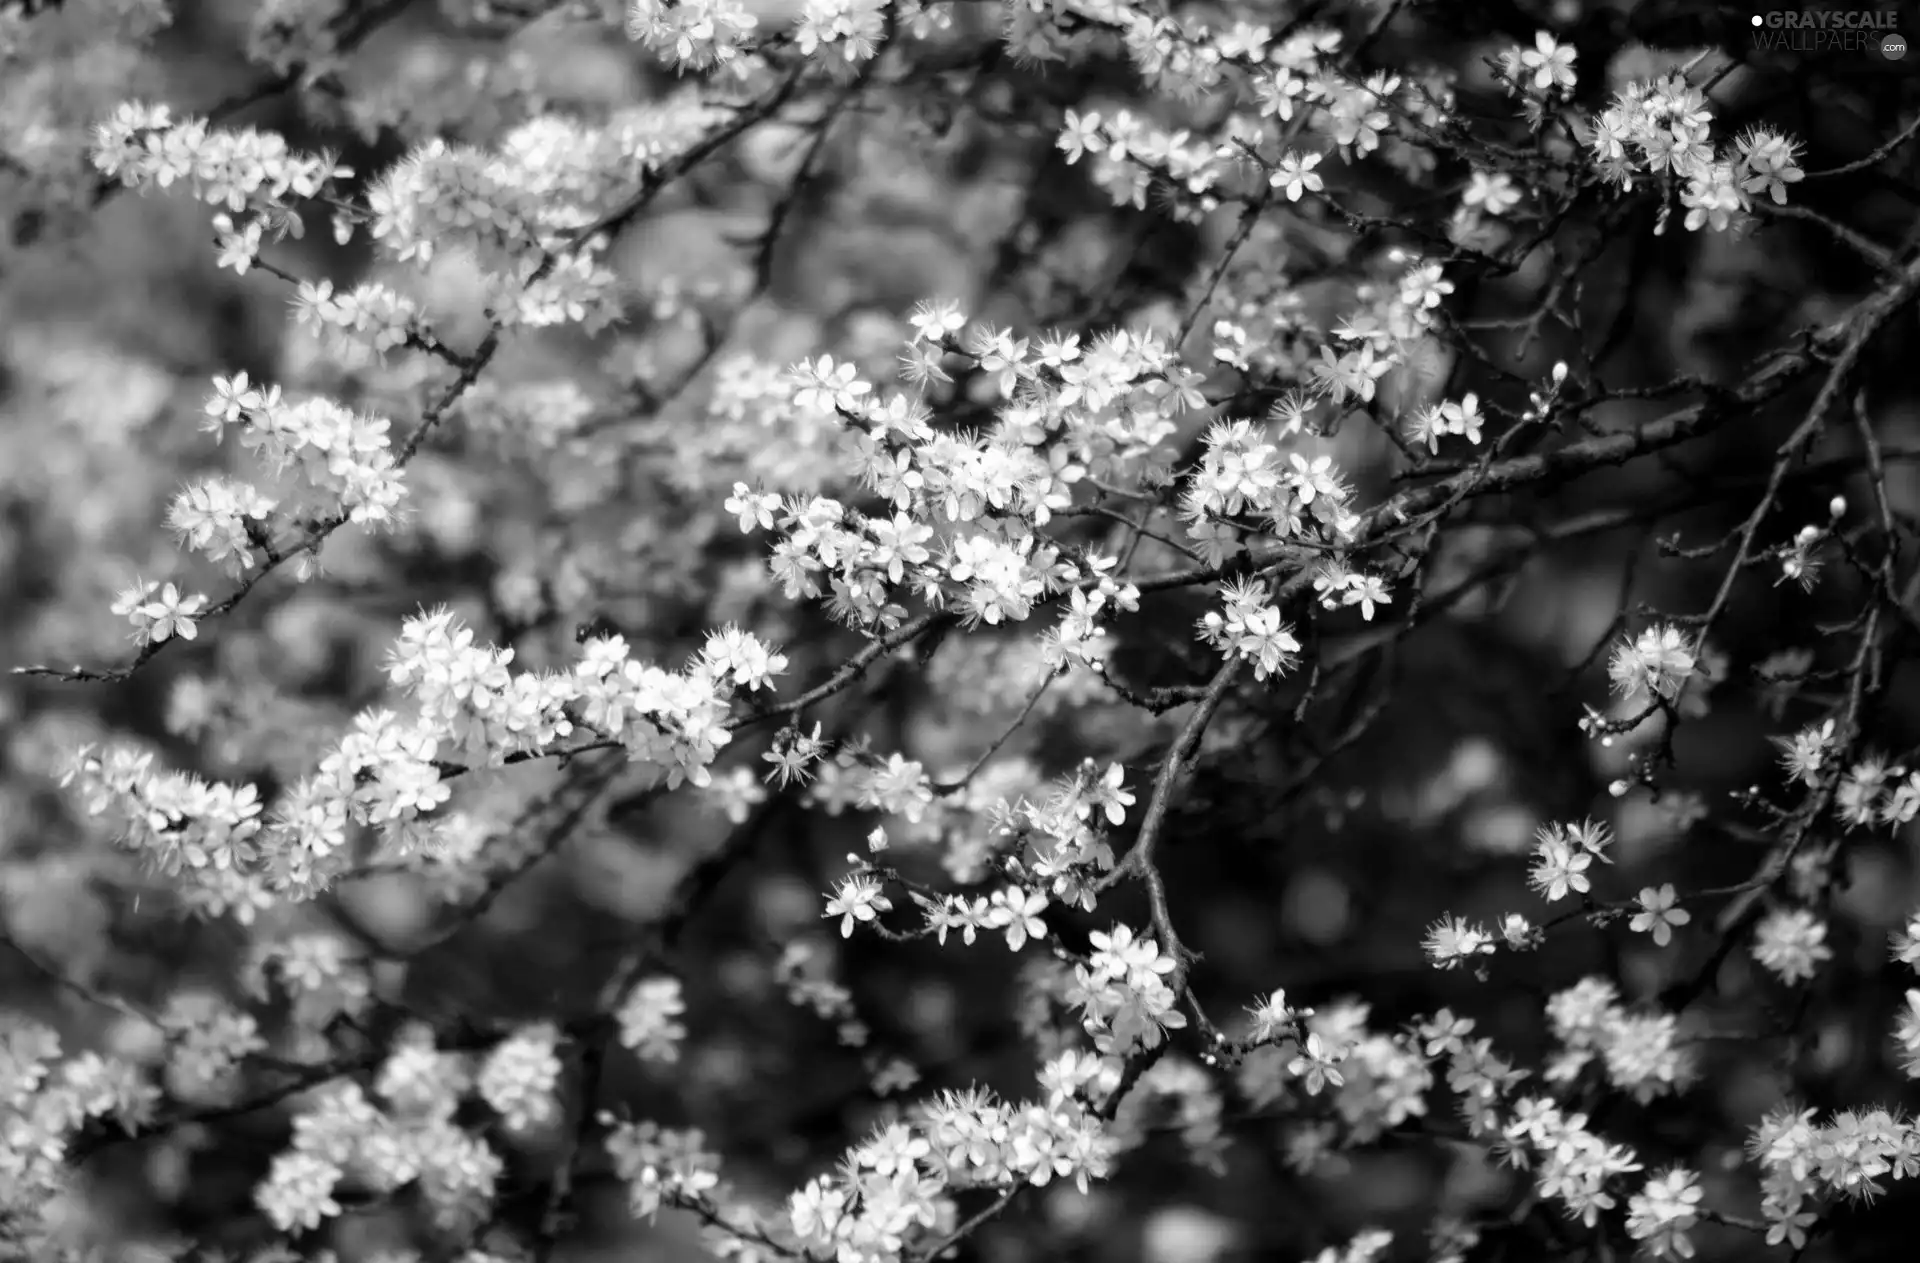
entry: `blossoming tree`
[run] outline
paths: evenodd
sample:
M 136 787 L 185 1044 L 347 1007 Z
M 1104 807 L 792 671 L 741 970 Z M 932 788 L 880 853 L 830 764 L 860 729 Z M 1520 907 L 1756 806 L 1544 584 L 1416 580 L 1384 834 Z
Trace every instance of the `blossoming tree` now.
M 1920 259 L 1911 208 L 1920 101 L 1893 61 L 1760 57 L 1735 25 L 1604 5 L 894 0 L 565 2 L 0 3 L 5 641 L 13 656 L 0 793 L 0 1235 L 8 1258 L 512 1262 L 623 1257 L 919 1263 L 955 1256 L 1319 1259 L 1887 1258 L 1902 1218 L 1874 1201 L 1920 1171 L 1920 895 L 1910 841 L 1920 795 L 1912 671 L 1920 608 L 1911 348 Z

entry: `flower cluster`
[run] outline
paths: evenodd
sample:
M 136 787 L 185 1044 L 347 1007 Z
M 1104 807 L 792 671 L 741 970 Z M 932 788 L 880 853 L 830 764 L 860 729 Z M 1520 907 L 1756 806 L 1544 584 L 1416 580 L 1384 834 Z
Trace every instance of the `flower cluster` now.
M 704 1135 L 697 1129 L 679 1130 L 664 1128 L 651 1121 L 617 1121 L 604 1115 L 600 1121 L 611 1128 L 604 1143 L 618 1174 L 627 1187 L 631 1213 L 643 1218 L 654 1216 L 663 1205 L 697 1204 L 720 1186 L 718 1158 L 704 1147 Z
M 457 1108 L 477 1084 L 460 1059 L 436 1050 L 427 1034 L 413 1030 L 395 1048 L 375 1077 L 373 1098 L 352 1081 L 336 1080 L 319 1090 L 295 1118 L 291 1148 L 277 1156 L 255 1195 L 260 1210 L 282 1231 L 313 1230 L 343 1212 L 340 1198 L 352 1189 L 387 1193 L 407 1185 L 417 1189 L 438 1222 L 448 1226 L 473 1223 L 485 1215 L 504 1169 L 503 1158 L 485 1141 L 455 1120 Z M 493 1059 L 485 1091 L 489 1098 L 523 1110 L 550 1082 L 538 1053 L 543 1038 L 535 1031 Z
M 1767 1243 L 1801 1250 L 1820 1215 L 1822 1202 L 1830 1199 L 1867 1200 L 1886 1192 L 1885 1180 L 1920 1175 L 1920 1126 L 1887 1109 L 1839 1110 L 1824 1124 L 1817 1122 L 1818 1111 L 1786 1105 L 1771 1112 L 1753 1129 L 1746 1152 L 1762 1169 L 1762 1213 L 1768 1225 Z
M 133 1063 L 84 1051 L 63 1058 L 60 1036 L 50 1028 L 34 1021 L 11 1016 L 0 1020 L 0 1131 L 8 1140 L 0 1150 L 0 1205 L 24 1205 L 36 1195 L 44 1196 L 64 1186 L 63 1162 L 72 1136 L 90 1120 L 110 1121 L 129 1133 L 151 1120 L 160 1094 Z
M 1179 997 L 1166 980 L 1177 964 L 1151 937 L 1139 936 L 1127 925 L 1115 925 L 1111 931 L 1092 933 L 1093 952 L 1087 964 L 1074 966 L 1075 985 L 1068 998 L 1082 1014 L 1084 1025 L 1102 1053 L 1120 1055 L 1139 1048 L 1152 1049 L 1164 1039 L 1167 1031 L 1185 1028 L 1188 1019 L 1177 1007 Z
M 1086 1190 L 1090 1180 L 1105 1176 L 1113 1154 L 1102 1124 L 1070 1094 L 1088 1078 L 1089 1064 L 1069 1054 L 1043 1068 L 1040 1081 L 1054 1085 L 1049 1103 L 1007 1104 L 983 1089 L 944 1093 L 919 1107 L 906 1121 L 880 1126 L 866 1141 L 850 1149 L 837 1175 L 817 1177 L 792 1195 L 789 1205 L 790 1226 L 802 1249 L 865 1263 L 880 1263 L 900 1257 L 910 1240 L 937 1239 L 953 1227 L 954 1209 L 949 1190 L 977 1187 L 1044 1186 L 1059 1178 Z
M 156 644 L 175 638 L 194 640 L 198 633 L 198 618 L 209 603 L 203 594 L 183 593 L 174 582 L 162 584 L 137 579 L 118 595 L 111 608 L 112 613 L 129 621 L 134 627 L 134 639 L 142 645 Z
M 1268 676 L 1283 674 L 1294 668 L 1301 645 L 1275 605 L 1264 582 L 1241 580 L 1222 585 L 1223 612 L 1210 610 L 1199 622 L 1202 636 L 1211 644 L 1230 655 L 1253 663 L 1256 680 L 1265 680 Z
M 1649 1178 L 1643 1188 L 1628 1200 L 1627 1232 L 1654 1258 L 1691 1258 L 1695 1249 L 1687 1234 L 1700 1220 L 1700 1204 L 1705 1194 L 1693 1173 L 1681 1168 L 1674 1168 L 1660 1175 Z
M 1611 1086 L 1630 1093 L 1642 1102 L 1675 1092 L 1688 1081 L 1692 1065 L 1688 1049 L 1681 1041 L 1677 1019 L 1668 1013 L 1633 1014 L 1621 1005 L 1615 985 L 1602 978 L 1590 977 L 1550 998 L 1545 1011 L 1560 1048 L 1546 1066 L 1545 1076 L 1550 1083 L 1574 1081 L 1588 1065 L 1598 1062 Z
M 154 754 L 126 747 L 78 752 L 67 773 L 93 815 L 113 814 L 124 824 L 121 842 L 168 876 L 192 875 L 205 906 L 246 916 L 280 896 L 307 898 L 325 888 L 345 862 L 350 824 L 376 826 L 400 856 L 436 848 L 434 814 L 451 798 L 440 755 L 460 750 L 481 764 L 500 765 L 517 755 L 549 751 L 574 731 L 576 720 L 627 752 L 628 760 L 661 768 L 669 784 L 711 782 L 708 765 L 729 740 L 728 702 L 735 690 L 763 687 L 785 660 L 738 629 L 714 634 L 705 653 L 680 674 L 633 662 L 619 637 L 591 640 L 573 671 L 511 673 L 512 652 L 475 644 L 473 633 L 444 608 L 409 620 L 390 655 L 389 681 L 412 702 L 405 713 L 379 707 L 366 710 L 312 773 L 288 788 L 266 819 L 255 787 L 212 784 L 192 775 L 153 769 Z
M 281 493 L 270 502 L 251 487 L 235 489 L 240 505 L 256 510 L 269 503 L 296 518 L 322 520 L 337 515 L 354 524 L 391 525 L 405 494 L 400 463 L 389 441 L 390 420 L 353 412 L 330 400 L 317 398 L 293 404 L 284 400 L 279 387 L 253 388 L 244 372 L 232 378 L 215 378 L 214 393 L 205 407 L 206 427 L 219 437 L 230 427 L 237 427 L 241 445 L 250 452 Z
M 277 502 L 253 485 L 213 475 L 183 488 L 169 509 L 168 523 L 184 548 L 200 553 L 223 568 L 232 578 L 240 578 L 257 564 L 255 551 Z M 187 620 L 181 620 L 182 634 L 191 639 Z M 160 603 L 171 606 L 178 603 L 169 599 Z M 155 634 L 153 639 L 166 639 L 164 635 Z
M 1803 907 L 1781 907 L 1768 913 L 1755 929 L 1751 956 L 1787 985 L 1811 980 L 1822 963 L 1832 958 L 1832 948 L 1826 944 L 1827 926 L 1811 909 Z
M 1478 395 L 1468 392 L 1458 400 L 1437 402 L 1415 413 L 1409 424 L 1408 436 L 1412 442 L 1426 445 L 1431 453 L 1437 453 L 1441 438 L 1448 436 L 1462 436 L 1475 446 L 1480 445 L 1484 418 L 1479 409 Z
M 1534 1183 L 1542 1196 L 1558 1201 L 1569 1216 L 1591 1227 L 1603 1212 L 1616 1208 L 1619 1199 L 1607 1188 L 1611 1180 L 1643 1169 L 1634 1152 L 1626 1146 L 1610 1143 L 1590 1129 L 1588 1115 L 1568 1112 L 1550 1098 L 1533 1096 L 1519 1099 L 1502 1134 L 1516 1156 L 1525 1151 L 1524 1165 L 1537 1164 Z
M 1571 893 L 1586 894 L 1592 889 L 1588 873 L 1595 859 L 1610 863 L 1607 851 L 1613 839 L 1605 825 L 1589 819 L 1573 825 L 1549 824 L 1538 831 L 1528 883 L 1549 902 L 1556 902 Z
M 182 182 L 195 196 L 236 216 L 293 216 L 292 202 L 319 197 L 330 183 L 350 178 L 352 170 L 337 165 L 328 154 L 298 154 L 279 133 L 247 129 L 235 131 L 214 128 L 205 118 L 176 119 L 168 106 L 127 102 L 95 129 L 93 158 L 95 166 L 108 177 L 134 187 L 150 185 L 163 189 Z
M 691 3 L 670 4 L 657 0 L 632 0 L 627 9 L 626 28 L 629 39 L 642 43 L 683 71 L 699 72 L 732 67 L 741 57 L 747 40 L 758 26 L 758 18 L 734 0 L 695 0 Z
M 1737 139 L 1731 150 L 1715 148 L 1711 134 L 1712 110 L 1703 91 L 1677 75 L 1656 81 L 1630 83 L 1589 126 L 1587 146 L 1601 177 L 1627 191 L 1641 175 L 1685 181 L 1679 200 L 1686 209 L 1685 229 L 1727 231 L 1753 211 L 1755 194 L 1785 206 L 1787 187 L 1802 180 L 1805 173 L 1797 166 L 1798 143 L 1767 128 L 1752 128 Z
M 829 72 L 845 75 L 860 64 L 874 57 L 886 24 L 885 4 L 880 0 L 804 0 L 794 37 L 796 46 L 803 55 L 819 58 Z
M 619 1040 L 622 1046 L 634 1050 L 643 1060 L 670 1062 L 678 1060 L 687 1029 L 679 1020 L 685 1011 L 680 982 L 672 977 L 661 976 L 641 980 L 633 987 L 615 1015 L 619 1028 Z
M 348 365 L 370 354 L 378 358 L 394 348 L 413 342 L 424 344 L 431 335 L 431 323 L 415 300 L 384 284 L 368 282 L 339 293 L 330 281 L 300 281 L 294 305 L 296 323 L 322 336 L 328 351 Z
M 175 996 L 158 1020 L 168 1036 L 167 1081 L 174 1094 L 193 1099 L 218 1099 L 234 1086 L 239 1065 L 249 1056 L 265 1051 L 267 1046 L 254 1017 L 204 993 L 185 993 Z
M 532 1024 L 495 1046 L 481 1064 L 475 1078 L 475 1091 L 503 1120 L 510 1131 L 522 1131 L 553 1118 L 556 1113 L 556 1091 L 562 1066 L 556 1053 L 560 1031 L 550 1022 Z

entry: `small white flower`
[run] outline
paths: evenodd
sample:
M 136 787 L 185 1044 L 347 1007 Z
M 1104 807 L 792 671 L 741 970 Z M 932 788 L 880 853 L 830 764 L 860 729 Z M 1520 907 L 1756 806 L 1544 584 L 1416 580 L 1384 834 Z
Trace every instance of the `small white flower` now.
M 870 875 L 857 873 L 843 880 L 826 905 L 823 918 L 841 917 L 841 936 L 850 938 L 857 924 L 874 922 L 881 913 L 891 910 L 893 904 L 882 892 L 881 884 Z
M 1649 887 L 1639 891 L 1638 902 L 1643 909 L 1630 920 L 1630 930 L 1640 933 L 1650 933 L 1656 945 L 1664 947 L 1671 942 L 1673 928 L 1690 923 L 1691 917 L 1686 910 L 1676 907 L 1676 891 L 1670 882 L 1657 888 Z

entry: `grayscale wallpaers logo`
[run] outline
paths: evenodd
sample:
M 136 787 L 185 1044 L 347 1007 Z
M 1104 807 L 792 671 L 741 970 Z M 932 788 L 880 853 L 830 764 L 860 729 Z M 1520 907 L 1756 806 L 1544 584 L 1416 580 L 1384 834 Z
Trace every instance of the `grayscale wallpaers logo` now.
M 1897 14 L 1894 10 L 1799 9 L 1754 14 L 1751 19 L 1755 50 L 1814 54 L 1852 52 L 1872 54 L 1894 62 L 1905 58 L 1908 42 L 1898 30 Z

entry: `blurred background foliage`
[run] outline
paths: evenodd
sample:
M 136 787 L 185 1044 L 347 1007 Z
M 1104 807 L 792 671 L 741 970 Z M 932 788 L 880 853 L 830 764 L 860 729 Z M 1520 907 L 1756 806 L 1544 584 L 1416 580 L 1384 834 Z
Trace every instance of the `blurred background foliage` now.
M 806 122 L 772 122 L 693 175 L 615 248 L 630 318 L 609 331 L 518 340 L 409 470 L 416 516 L 390 539 L 336 538 L 314 583 L 269 582 L 195 644 L 114 687 L 4 683 L 0 715 L 0 904 L 10 936 L 88 987 L 155 1005 L 180 988 L 230 989 L 247 931 L 188 919 L 60 794 L 54 778 L 75 743 L 125 733 L 210 776 L 286 784 L 381 690 L 381 657 L 404 615 L 446 601 L 533 666 L 563 660 L 590 619 L 622 629 L 642 657 L 680 662 L 709 628 L 735 619 L 787 644 L 794 680 L 815 680 L 850 651 L 822 614 L 778 600 L 711 490 L 738 473 L 796 489 L 838 478 L 812 439 L 716 422 L 710 400 L 804 354 L 851 354 L 869 375 L 888 376 L 913 302 L 951 296 L 979 319 L 1030 328 L 1177 321 L 1234 223 L 1115 208 L 1052 147 L 1063 107 L 1121 103 L 1207 122 L 1209 104 L 1145 103 L 1124 62 L 1025 68 L 1000 51 L 994 6 L 964 4 L 909 78 L 835 119 L 762 267 L 755 242 L 813 143 Z M 1520 858 L 1540 823 L 1600 814 L 1621 836 L 1615 887 L 1717 885 L 1747 876 L 1756 843 L 1699 824 L 1696 810 L 1767 774 L 1784 715 L 1731 688 L 1682 734 L 1672 793 L 1615 807 L 1603 792 L 1625 753 L 1580 740 L 1581 704 L 1606 705 L 1602 644 L 1642 608 L 1698 613 L 1718 575 L 1660 553 L 1660 538 L 1715 539 L 1742 519 L 1802 398 L 1796 395 L 1672 456 L 1462 511 L 1443 533 L 1427 590 L 1459 597 L 1384 655 L 1356 617 L 1326 619 L 1313 649 L 1371 663 L 1301 717 L 1295 681 L 1219 722 L 1163 846 L 1176 918 L 1203 956 L 1195 986 L 1216 1014 L 1281 985 L 1306 1004 L 1362 996 L 1382 1026 L 1453 1004 L 1516 1055 L 1538 1052 L 1540 998 L 1595 968 L 1617 967 L 1648 994 L 1699 962 L 1591 931 L 1503 970 L 1491 988 L 1423 966 L 1420 929 L 1443 911 L 1485 916 L 1534 907 Z M 606 22 L 529 5 L 183 0 L 147 46 L 99 33 L 148 7 L 133 0 L 75 0 L 30 19 L 31 40 L 0 77 L 0 661 L 104 664 L 131 652 L 107 605 L 131 576 L 178 573 L 164 508 L 181 481 L 227 460 L 196 423 L 211 375 L 238 372 L 410 416 L 438 380 L 413 357 L 349 364 L 290 321 L 283 282 L 216 271 L 203 206 L 103 192 L 86 167 L 86 127 L 129 95 L 334 148 L 364 177 L 433 136 L 485 145 L 549 110 L 597 115 L 683 88 Z M 622 1066 L 607 1093 L 632 1114 L 703 1128 L 742 1188 L 779 1198 L 889 1106 L 868 1088 L 874 1066 L 898 1057 L 919 1069 L 919 1091 L 983 1080 L 1022 1095 L 1035 1066 L 1016 1019 L 1025 982 L 1013 957 L 834 938 L 818 894 L 873 822 L 775 800 L 739 821 L 685 793 L 592 819 L 451 939 L 375 970 L 382 998 L 444 1026 L 581 1011 L 676 881 L 722 846 L 733 858 L 674 953 L 689 994 L 690 1056 L 669 1074 Z M 1751 237 L 1653 231 L 1646 208 L 1575 222 L 1513 274 L 1462 287 L 1458 318 L 1507 376 L 1451 364 L 1456 389 L 1505 396 L 1583 350 L 1574 330 L 1526 325 L 1568 261 L 1584 259 L 1572 301 L 1615 386 L 1734 380 L 1761 350 L 1847 310 L 1874 278 L 1821 224 L 1775 216 Z M 1248 1111 L 1216 1177 L 1191 1162 L 1177 1119 L 1090 1198 L 1050 1189 L 961 1247 L 966 1258 L 1174 1262 L 1301 1257 L 1371 1221 L 1417 1236 L 1436 1197 L 1471 1206 L 1506 1196 L 1510 1178 L 1442 1145 L 1390 1144 L 1352 1158 L 1344 1178 L 1296 1175 L 1284 1130 Z M 1920 69 L 1834 57 L 1766 58 L 1744 42 L 1745 8 L 1564 2 L 1411 5 L 1368 56 L 1456 71 L 1463 116 L 1507 124 L 1484 59 L 1550 25 L 1574 36 L 1586 106 L 1704 46 L 1731 65 L 1714 92 L 1721 135 L 1764 120 L 1804 139 L 1810 170 L 1855 163 L 1920 109 Z M 1789 1089 L 1815 1104 L 1901 1099 L 1881 1044 L 1900 985 L 1884 962 L 1884 934 L 1920 897 L 1910 838 L 1852 851 L 1831 985 L 1816 980 L 1797 1052 L 1715 1042 L 1697 1091 L 1617 1124 L 1621 1138 L 1696 1153 L 1700 1136 L 1728 1137 L 1708 1197 L 1737 1196 L 1740 1130 Z M 964 768 L 1019 712 L 1037 660 L 1008 636 L 987 631 L 889 671 L 827 712 L 943 772 Z M 105 1155 L 95 1182 L 103 1221 L 245 1241 L 251 1187 L 286 1134 L 284 1111 L 266 1110 Z M 1051 776 L 1087 757 L 1120 759 L 1144 783 L 1180 714 L 1152 718 L 1104 696 L 1053 696 L 1004 753 Z M 1221 288 L 1256 293 L 1261 274 L 1300 272 L 1299 308 L 1324 327 L 1348 307 L 1368 264 L 1341 226 L 1308 210 L 1264 220 Z M 1782 649 L 1821 651 L 1819 627 L 1851 598 L 1844 575 L 1813 596 L 1755 577 L 1714 639 L 1737 674 Z M 1806 189 L 1806 207 L 1894 250 L 1913 242 L 1920 202 L 1913 150 Z M 367 948 L 428 934 L 444 891 L 406 875 L 359 882 L 289 917 Z M 1157 597 L 1117 628 L 1128 679 L 1203 681 L 1191 630 L 1204 594 Z M 0 948 L 4 1006 L 54 1021 L 74 1045 L 135 1046 L 139 1034 Z M 605 1179 L 570 1259 L 692 1258 L 695 1224 L 676 1214 L 636 1229 Z M 1888 451 L 1914 450 L 1914 320 L 1899 316 L 1861 374 Z M 796 942 L 848 989 L 872 1040 L 857 1051 L 782 991 L 775 962 Z M 340 64 L 292 85 L 271 62 L 276 31 L 320 20 L 357 34 Z M 1904 1258 L 1912 1205 L 1857 1215 L 1806 1258 Z M 344 285 L 379 272 L 365 246 L 335 247 L 319 229 L 273 251 L 279 267 Z M 1393 491 L 1391 445 L 1357 422 L 1320 441 L 1373 499 Z M 555 783 L 554 768 L 506 771 L 460 800 L 476 818 L 507 820 Z M 453 259 L 432 273 L 431 307 L 449 344 L 478 336 L 472 280 Z M 1542 543 L 1541 524 L 1620 505 L 1683 506 L 1653 522 Z M 1419 213 L 1435 196 L 1377 166 L 1352 196 L 1377 214 Z M 1702 1029 L 1755 1003 L 1745 957 L 1733 957 Z M 1791 489 L 1777 531 L 1820 518 L 1837 482 L 1811 478 Z M 1282 23 L 1302 6 L 1190 4 L 1181 15 Z M 514 1185 L 537 1198 L 559 1136 L 518 1154 Z M 1913 463 L 1895 459 L 1885 484 L 1896 513 L 1920 513 Z M 1899 681 L 1885 742 L 1914 744 L 1912 680 Z M 348 1217 L 338 1245 L 379 1243 L 390 1224 Z M 1752 1258 L 1750 1241 L 1702 1233 L 1712 1258 Z M 1615 428 L 1664 411 L 1653 397 L 1599 418 Z M 1379 6 L 1313 6 L 1356 32 Z M 1177 564 L 1149 541 L 1140 566 Z M 728 758 L 758 768 L 751 741 Z

